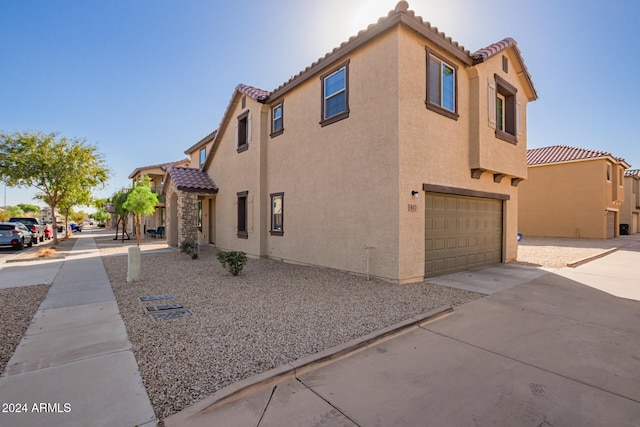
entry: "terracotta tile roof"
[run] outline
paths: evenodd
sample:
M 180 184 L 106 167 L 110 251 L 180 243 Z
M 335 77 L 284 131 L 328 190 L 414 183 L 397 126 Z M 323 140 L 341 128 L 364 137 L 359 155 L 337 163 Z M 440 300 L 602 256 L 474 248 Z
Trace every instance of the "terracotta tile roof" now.
M 218 192 L 218 188 L 211 178 L 207 173 L 198 169 L 172 166 L 168 168 L 167 173 L 168 174 L 178 190 L 190 192 L 198 192 L 211 194 Z
M 478 50 L 471 55 L 474 61 L 473 64 L 475 65 L 488 59 L 509 48 L 513 48 L 522 66 L 525 76 L 529 83 L 534 94 L 534 99 L 538 98 L 531 76 L 524 62 L 524 60 L 515 40 L 509 37 Z
M 611 153 L 598 150 L 594 150 L 567 146 L 565 145 L 557 145 L 546 147 L 527 150 L 527 163 L 529 166 L 572 161 L 609 157 L 617 161 L 626 163 L 624 159 L 613 156 Z
M 265 101 L 269 95 L 269 92 L 255 87 L 243 84 L 239 84 L 236 88 L 236 90 L 259 102 Z
M 524 69 L 526 78 L 534 95 L 533 100 L 538 98 L 530 75 L 524 63 L 522 56 L 513 39 L 507 38 L 477 51 L 473 54 L 463 46 L 419 16 L 416 16 L 414 11 L 409 9 L 408 3 L 403 0 L 398 2 L 394 10 L 389 11 L 386 17 L 380 18 L 377 23 L 372 24 L 313 63 L 271 92 L 269 98 L 277 98 L 292 88 L 314 75 L 320 70 L 341 59 L 363 44 L 397 24 L 401 23 L 412 29 L 448 51 L 457 58 L 468 65 L 475 65 L 510 47 L 514 47 L 517 55 Z
M 138 167 L 127 177 L 132 180 L 139 172 L 149 169 L 153 169 L 160 168 L 161 170 L 166 171 L 168 167 L 172 165 L 183 164 L 188 164 L 190 161 L 190 159 L 184 159 L 177 161 L 158 164 Z
M 506 49 L 517 45 L 516 41 L 511 38 L 505 38 L 505 39 L 478 50 L 471 55 L 474 60 L 483 60 L 489 58 Z
M 625 172 L 625 176 L 630 177 L 635 177 L 640 179 L 640 169 L 636 169 L 632 170 L 633 169 L 627 169 Z

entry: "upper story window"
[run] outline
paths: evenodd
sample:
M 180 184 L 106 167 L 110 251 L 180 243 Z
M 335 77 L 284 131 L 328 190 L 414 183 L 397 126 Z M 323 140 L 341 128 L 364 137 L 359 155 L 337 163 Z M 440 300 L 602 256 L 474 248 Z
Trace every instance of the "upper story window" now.
M 279 135 L 284 132 L 283 119 L 283 101 L 282 101 L 272 107 L 272 112 L 271 117 L 272 115 L 271 128 L 271 138 Z
M 607 181 L 611 181 L 611 166 L 608 162 L 607 164 L 606 173 L 606 179 Z
M 457 68 L 455 65 L 448 63 L 439 56 L 427 49 L 427 100 L 426 105 L 428 109 L 435 111 L 446 116 L 457 120 L 458 116 L 457 111 Z
M 200 149 L 199 154 L 199 164 L 200 168 L 205 162 L 206 158 L 206 147 L 204 147 Z
M 251 116 L 248 110 L 238 116 L 237 120 L 236 129 L 236 148 L 238 152 L 246 151 L 248 149 L 251 138 Z
M 331 72 L 321 77 L 322 85 L 322 115 L 320 124 L 324 126 L 349 117 L 348 94 L 348 67 L 349 63 L 347 62 Z
M 515 144 L 521 134 L 521 130 L 520 105 L 517 99 L 517 89 L 499 76 L 495 74 L 494 79 L 489 78 L 489 90 L 488 94 L 489 100 L 488 104 L 489 108 L 489 122 L 490 126 L 496 129 L 495 134 L 498 138 Z

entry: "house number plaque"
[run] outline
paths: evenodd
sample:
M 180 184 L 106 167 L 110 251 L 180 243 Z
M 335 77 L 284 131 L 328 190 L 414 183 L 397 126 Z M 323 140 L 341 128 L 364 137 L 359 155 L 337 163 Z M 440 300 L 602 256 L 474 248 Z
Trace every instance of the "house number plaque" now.
M 417 212 L 417 205 L 415 204 L 409 204 L 408 207 L 408 211 L 411 212 Z

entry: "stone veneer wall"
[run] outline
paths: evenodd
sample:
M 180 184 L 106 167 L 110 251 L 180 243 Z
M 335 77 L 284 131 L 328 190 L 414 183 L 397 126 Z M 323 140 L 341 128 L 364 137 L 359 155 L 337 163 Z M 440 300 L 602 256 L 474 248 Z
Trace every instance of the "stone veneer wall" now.
M 185 241 L 197 242 L 197 205 L 198 199 L 197 194 L 186 192 L 179 190 L 171 183 L 166 194 L 166 231 L 167 241 L 170 246 L 178 246 Z M 174 224 L 172 212 L 177 212 L 177 224 Z M 175 192 L 177 199 L 172 196 Z M 174 240 L 177 235 L 177 242 Z
M 178 207 L 178 244 L 186 241 L 197 242 L 197 205 L 198 199 L 197 194 L 188 192 L 178 191 Z

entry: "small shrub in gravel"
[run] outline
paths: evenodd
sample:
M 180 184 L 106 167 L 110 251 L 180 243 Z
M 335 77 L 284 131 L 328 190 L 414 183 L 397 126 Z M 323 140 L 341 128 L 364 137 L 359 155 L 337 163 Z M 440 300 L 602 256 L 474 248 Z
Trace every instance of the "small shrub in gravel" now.
M 221 262 L 222 266 L 226 269 L 234 276 L 238 276 L 243 269 L 247 261 L 246 255 L 244 252 L 234 251 L 227 252 L 223 251 L 218 251 L 217 256 L 218 260 Z
M 183 241 L 180 245 L 180 252 L 191 256 L 192 259 L 197 259 L 198 257 L 198 247 L 196 243 L 192 241 L 188 240 L 187 241 Z

